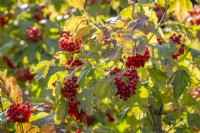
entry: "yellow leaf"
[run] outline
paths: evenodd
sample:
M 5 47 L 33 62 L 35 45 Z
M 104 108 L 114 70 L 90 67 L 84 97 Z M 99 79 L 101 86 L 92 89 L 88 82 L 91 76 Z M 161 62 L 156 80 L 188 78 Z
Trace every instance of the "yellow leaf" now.
M 33 125 L 30 123 L 24 123 L 21 125 L 20 126 L 21 122 L 19 125 L 18 123 L 16 127 L 15 130 L 16 128 L 16 133 L 23 133 L 21 132 L 28 133 L 35 133 L 39 132 L 39 128 L 37 126 Z M 23 128 L 23 132 L 22 130 Z
M 56 130 L 54 124 L 46 124 L 48 125 L 44 125 L 41 129 L 40 133 L 56 133 Z
M 74 40 L 75 39 L 79 38 L 90 33 L 91 29 L 91 26 L 90 25 L 86 25 L 86 19 L 88 19 L 84 16 L 74 16 L 74 15 L 71 17 L 67 20 L 66 20 L 64 28 L 64 30 L 62 31 L 69 32 L 73 35 Z
M 174 11 L 179 22 L 183 22 L 186 18 L 188 15 L 188 10 L 191 10 L 193 8 L 192 4 L 190 0 L 177 0 L 173 1 L 175 0 L 169 0 L 171 1 L 171 5 L 169 9 L 169 11 Z
M 14 77 L 0 76 L 0 88 L 1 88 L 3 92 L 8 98 L 12 103 L 21 104 L 23 103 L 23 93 L 19 87 L 17 83 L 15 78 Z
M 76 39 L 81 37 L 90 33 L 91 29 L 91 26 L 89 25 L 85 25 L 85 26 L 80 28 L 74 33 L 74 37 L 72 38 Z
M 68 0 L 69 5 L 75 8 L 82 9 L 84 9 L 84 6 L 85 0 Z

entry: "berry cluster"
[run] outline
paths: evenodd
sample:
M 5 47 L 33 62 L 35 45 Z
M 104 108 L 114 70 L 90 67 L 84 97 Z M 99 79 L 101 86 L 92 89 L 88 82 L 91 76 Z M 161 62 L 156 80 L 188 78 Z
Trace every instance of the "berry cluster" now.
M 180 55 L 184 54 L 184 52 L 185 44 L 181 44 L 181 40 L 180 40 L 182 36 L 183 35 L 178 34 L 180 35 L 173 34 L 170 38 L 170 42 L 171 41 L 178 45 L 179 46 L 178 53 L 174 54 L 172 54 L 172 58 L 176 60 L 177 60 Z
M 154 10 L 156 11 L 156 15 L 159 20 L 161 19 L 165 11 L 165 8 L 157 4 L 156 3 Z
M 200 23 L 200 6 L 196 5 L 195 4 L 194 9 L 193 11 L 189 11 L 189 15 L 190 13 L 191 17 L 189 17 L 189 22 L 190 20 L 191 25 L 199 25 Z
M 110 75 L 113 75 L 121 72 L 121 69 L 116 67 L 114 69 L 110 71 Z
M 90 123 L 90 120 L 93 118 L 91 116 L 86 114 L 84 110 L 82 108 L 79 112 L 78 107 L 78 106 L 80 103 L 80 101 L 71 101 L 69 102 L 68 103 L 68 114 L 73 117 L 75 117 L 76 120 L 80 122 L 82 122 L 82 116 L 86 116 L 85 117 L 87 121 L 87 123 Z
M 70 77 L 72 78 L 66 79 L 68 80 L 64 83 L 64 87 L 61 90 L 63 96 L 69 100 L 68 103 L 68 114 L 73 117 L 75 117 L 76 120 L 80 122 L 82 122 L 82 116 L 84 115 L 88 123 L 89 123 L 92 117 L 86 114 L 84 110 L 82 108 L 79 112 L 78 106 L 80 103 L 80 101 L 74 100 L 77 98 L 78 94 L 77 88 L 80 86 L 76 83 L 77 81 L 77 77 L 75 76 Z
M 157 38 L 157 41 L 159 45 L 162 45 L 163 43 L 161 39 L 159 38 Z
M 150 57 L 150 55 L 148 47 L 147 46 L 144 54 L 145 55 L 142 55 L 138 53 L 137 52 L 135 56 L 131 56 L 126 58 L 126 65 L 129 69 L 131 66 L 137 67 L 135 68 L 144 67 L 146 60 L 147 62 Z
M 50 12 L 46 14 L 44 13 L 44 9 L 48 7 L 44 4 L 40 4 L 39 7 L 38 6 L 35 10 L 35 14 L 34 12 L 33 18 L 37 21 L 44 20 L 45 19 L 49 19 L 49 18 L 51 14 L 51 12 Z
M 110 122 L 114 122 L 115 120 L 114 116 L 113 118 L 109 113 L 106 113 L 107 118 L 108 116 L 108 121 Z
M 7 14 L 5 15 L 1 15 L 0 18 L 0 27 L 2 27 L 7 24 L 8 24 L 8 22 L 12 17 L 12 15 L 11 14 Z
M 17 69 L 14 69 L 15 76 L 17 80 L 22 81 L 26 81 L 24 82 L 29 81 L 33 80 L 34 76 L 34 74 L 31 74 L 30 70 L 31 69 L 27 68 L 20 70 L 19 68 L 15 68 Z
M 34 26 L 30 27 L 29 26 L 26 30 L 26 39 L 31 42 L 35 41 L 39 41 L 43 39 L 43 34 L 40 32 L 39 31 L 38 27 Z
M 60 50 L 70 52 L 76 53 L 80 51 L 81 46 L 83 42 L 84 41 L 80 38 L 79 38 L 75 40 L 72 39 L 72 35 L 67 36 L 69 35 L 66 34 L 63 34 L 58 43 L 59 43 L 59 46 Z
M 131 66 L 129 69 L 124 72 L 123 72 L 122 76 L 116 76 L 114 82 L 118 90 L 116 93 L 117 97 L 118 95 L 120 99 L 127 100 L 132 94 L 136 94 L 136 84 L 139 80 L 139 75 L 138 77 L 137 72 L 135 68 L 136 67 Z M 123 80 L 126 79 L 127 79 L 127 81 Z
M 14 122 L 18 122 L 23 123 L 28 122 L 29 119 L 31 114 L 31 113 L 35 112 L 31 109 L 31 107 L 30 103 L 26 102 L 24 105 L 18 104 L 11 104 L 6 113 L 6 114 L 9 119 L 10 120 Z
M 80 86 L 76 83 L 77 81 L 77 77 L 75 76 L 70 77 L 72 78 L 67 79 L 67 80 L 64 84 L 64 86 L 61 91 L 63 96 L 71 101 L 75 101 L 74 100 L 77 96 L 78 95 L 77 88 Z
M 82 61 L 77 59 L 78 60 L 73 60 L 73 56 L 74 55 L 70 56 L 71 57 L 67 60 L 65 68 L 78 67 L 82 65 L 84 63 Z

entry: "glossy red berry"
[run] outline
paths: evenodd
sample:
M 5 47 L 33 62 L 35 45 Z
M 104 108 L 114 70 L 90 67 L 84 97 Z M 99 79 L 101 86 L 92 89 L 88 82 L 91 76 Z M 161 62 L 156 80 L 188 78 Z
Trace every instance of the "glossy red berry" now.
M 123 73 L 121 76 L 116 76 L 114 80 L 114 82 L 118 90 L 117 89 L 116 96 L 117 96 L 121 99 L 126 100 L 133 94 L 136 94 L 136 84 L 139 80 L 139 75 L 138 77 L 137 72 L 136 70 L 133 66 L 131 67 L 127 70 L 124 72 Z M 124 79 L 125 77 L 127 80 L 126 82 Z
M 80 38 L 73 40 L 71 35 L 68 36 L 67 34 L 63 34 L 59 41 L 58 40 L 60 50 L 70 52 L 76 53 L 80 51 L 81 46 L 83 42 L 84 41 Z
M 73 77 L 68 78 L 66 82 L 64 82 L 64 85 L 62 89 L 61 88 L 62 95 L 66 98 L 71 101 L 74 101 L 76 98 L 78 94 L 77 88 L 78 90 L 79 86 L 76 82 L 77 82 L 77 77 L 75 76 L 71 76 Z
M 34 111 L 31 108 L 31 104 L 27 102 L 24 104 L 11 104 L 7 111 L 6 110 L 6 114 L 8 118 L 8 119 L 14 122 L 24 123 L 29 121 L 29 119 L 31 115 Z
M 73 58 L 73 54 L 72 56 L 69 56 L 71 57 L 67 60 L 65 68 L 79 67 L 83 65 L 83 62 L 82 61 L 77 59 L 78 60 L 74 60 Z
M 144 55 L 139 54 L 137 53 L 136 55 L 132 56 L 126 58 L 126 65 L 129 69 L 131 66 L 137 67 L 135 68 L 144 67 L 146 61 L 148 61 L 150 57 L 150 55 L 148 47 L 147 46 L 144 54 Z

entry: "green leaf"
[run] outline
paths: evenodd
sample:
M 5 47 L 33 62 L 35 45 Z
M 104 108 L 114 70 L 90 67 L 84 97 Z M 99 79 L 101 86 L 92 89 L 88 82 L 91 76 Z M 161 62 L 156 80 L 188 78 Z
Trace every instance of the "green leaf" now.
M 80 102 L 81 100 L 79 107 L 80 108 L 82 108 L 88 115 L 92 115 L 93 113 L 93 103 L 94 97 L 93 93 L 94 89 L 94 85 L 91 86 L 85 89 L 80 93 L 79 94 L 77 98 Z
M 102 110 L 105 110 L 108 106 L 109 103 L 112 103 L 113 99 L 116 97 L 115 94 L 115 87 L 113 83 L 114 78 L 112 77 L 108 77 L 110 78 L 104 78 L 97 83 L 94 89 L 94 94 L 96 98 L 97 109 L 98 108 Z
M 81 86 L 79 87 L 83 87 L 85 84 L 86 79 L 89 73 L 91 72 L 92 68 L 90 65 L 86 64 L 84 66 L 83 64 L 83 69 L 79 76 L 78 75 L 77 83 Z
M 35 67 L 33 71 L 34 75 L 35 74 L 37 75 L 35 76 L 36 80 L 40 80 L 41 78 L 45 78 L 48 73 L 50 66 L 53 66 L 55 64 L 55 60 L 50 60 L 52 61 L 42 61 L 38 63 Z
M 156 0 L 138 0 L 138 3 L 143 4 L 147 4 L 156 2 Z
M 190 81 L 190 77 L 189 76 L 186 72 L 185 70 L 178 70 L 175 72 L 175 76 L 172 84 L 173 85 L 174 93 L 174 99 L 175 97 L 176 101 L 183 92 Z
M 70 6 L 75 7 L 73 8 L 84 9 L 84 6 L 85 0 L 67 0 Z
M 63 98 L 61 98 L 57 105 L 56 112 L 55 111 L 54 121 L 56 125 L 59 125 L 60 124 L 65 120 L 67 111 L 67 100 Z
M 148 73 L 149 72 L 151 78 L 155 85 L 156 83 L 159 87 L 164 88 L 165 88 L 167 81 L 168 76 L 167 75 L 166 73 L 159 70 L 154 67 L 150 69 L 148 69 Z
M 187 121 L 188 123 L 191 128 L 195 128 L 194 127 L 199 129 L 200 131 L 200 115 L 196 114 L 192 114 L 188 113 L 187 117 Z

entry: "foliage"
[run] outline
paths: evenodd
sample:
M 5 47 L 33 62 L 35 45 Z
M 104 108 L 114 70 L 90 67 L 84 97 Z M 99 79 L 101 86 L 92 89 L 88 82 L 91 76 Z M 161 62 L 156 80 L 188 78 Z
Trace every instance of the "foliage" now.
M 42 0 L 25 0 L 21 1 L 7 0 L 0 2 L 0 86 L 0 130 L 7 132 L 45 132 L 43 133 L 56 132 L 122 132 L 154 132 L 158 133 L 165 132 L 189 132 L 187 133 L 199 132 L 200 128 L 199 120 L 200 118 L 200 44 L 200 5 L 195 5 L 189 0 L 126 0 L 57 0 L 56 2 L 53 0 L 46 1 Z M 28 109 L 28 116 L 22 113 L 26 111 L 26 106 L 22 104 L 27 102 L 30 103 Z M 17 111 L 13 110 L 11 105 L 16 107 Z M 22 117 L 26 118 L 25 122 Z

